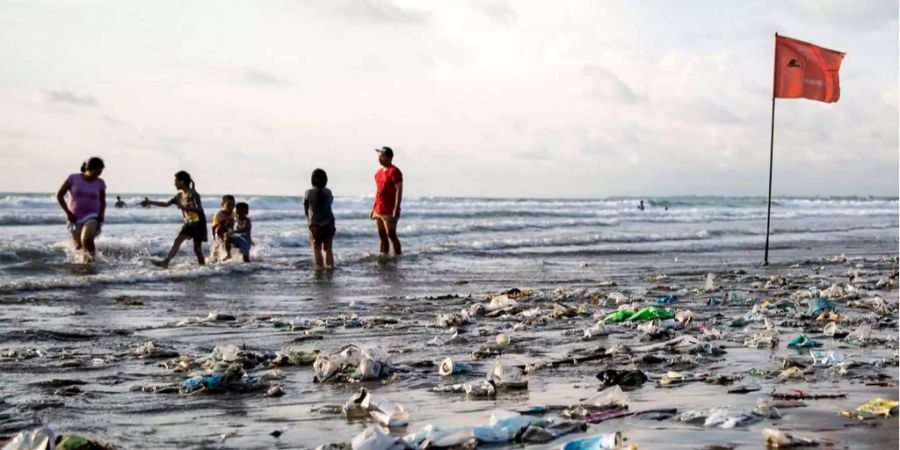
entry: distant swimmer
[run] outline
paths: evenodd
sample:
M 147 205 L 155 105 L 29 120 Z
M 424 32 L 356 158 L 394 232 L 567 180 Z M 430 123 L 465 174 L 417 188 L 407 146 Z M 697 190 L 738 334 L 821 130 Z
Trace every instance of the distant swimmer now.
M 115 207 L 118 208 L 126 208 L 127 206 L 127 204 L 122 200 L 120 196 L 117 196 L 117 200 L 115 204 Z
M 380 240 L 380 253 L 385 256 L 389 250 L 389 243 L 393 245 L 395 255 L 401 255 L 401 245 L 396 233 L 397 224 L 400 217 L 403 185 L 403 177 L 400 169 L 392 164 L 393 152 L 389 146 L 374 150 L 378 153 L 378 161 L 382 167 L 375 173 L 376 192 L 370 218 L 375 221 Z
M 639 206 L 638 204 L 638 209 L 642 211 L 646 210 L 645 209 L 644 201 L 642 200 L 641 199 Z
M 77 250 L 86 250 L 90 255 L 91 260 L 95 255 L 95 248 L 94 239 L 100 234 L 106 207 L 106 186 L 104 180 L 99 178 L 104 168 L 104 161 L 97 157 L 93 157 L 82 163 L 80 173 L 70 174 L 58 190 L 57 197 L 58 202 L 66 215 L 69 229 Z

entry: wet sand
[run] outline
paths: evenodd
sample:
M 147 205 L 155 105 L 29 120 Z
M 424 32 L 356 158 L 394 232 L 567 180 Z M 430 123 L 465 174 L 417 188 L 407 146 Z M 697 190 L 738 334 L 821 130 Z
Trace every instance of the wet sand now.
M 582 277 L 569 266 L 559 278 L 548 264 L 545 279 L 484 279 L 461 268 L 439 281 L 417 282 L 416 272 L 404 269 L 404 260 L 369 264 L 370 284 L 348 286 L 337 273 L 317 276 L 297 270 L 295 281 L 267 270 L 165 283 L 146 283 L 2 294 L 0 322 L 0 437 L 43 423 L 60 432 L 102 438 L 122 448 L 311 448 L 325 443 L 348 442 L 372 423 L 318 411 L 324 405 L 341 405 L 363 385 L 375 395 L 404 405 L 411 415 L 407 433 L 429 424 L 466 425 L 486 423 L 493 409 L 517 409 L 531 405 L 570 405 L 595 394 L 600 384 L 595 375 L 602 369 L 642 369 L 652 380 L 627 394 L 629 409 L 676 408 L 680 411 L 726 405 L 747 412 L 773 391 L 842 392 L 846 398 L 806 401 L 806 407 L 781 409 L 781 417 L 731 429 L 706 428 L 670 420 L 657 421 L 628 417 L 591 425 L 587 431 L 528 448 L 558 448 L 563 442 L 582 435 L 618 431 L 642 449 L 695 449 L 714 444 L 750 449 L 762 447 L 762 428 L 772 427 L 821 441 L 826 448 L 898 448 L 898 418 L 860 422 L 838 414 L 878 397 L 897 401 L 897 288 L 874 287 L 882 278 L 896 284 L 897 257 L 873 257 L 845 260 L 824 258 L 784 265 L 681 265 L 665 272 L 635 265 L 584 267 Z M 150 340 L 196 359 L 208 355 L 217 344 L 231 344 L 268 357 L 285 346 L 330 353 L 350 343 L 387 349 L 399 374 L 389 385 L 379 381 L 345 384 L 313 383 L 313 367 L 282 367 L 284 397 L 270 398 L 263 392 L 193 395 L 132 392 L 136 385 L 180 383 L 188 376 L 159 366 L 170 358 L 138 358 L 130 352 Z M 528 391 L 502 393 L 492 400 L 468 399 L 465 395 L 429 392 L 437 385 L 479 380 L 494 361 L 520 365 L 581 355 L 620 344 L 634 347 L 654 342 L 639 342 L 640 332 L 630 325 L 606 324 L 610 335 L 586 342 L 578 336 L 618 306 L 606 297 L 619 291 L 639 306 L 653 305 L 656 297 L 675 293 L 679 298 L 670 308 L 694 312 L 693 325 L 672 335 L 702 336 L 699 325 L 718 327 L 725 337 L 709 342 L 725 350 L 723 356 L 689 355 L 687 365 L 634 364 L 628 355 L 530 372 Z M 777 327 L 781 342 L 774 348 L 747 348 L 743 341 L 764 327 L 760 321 L 735 329 L 727 324 L 763 300 L 790 301 L 790 295 L 813 286 L 823 289 L 835 284 L 860 288 L 859 294 L 833 300 L 844 321 L 839 326 L 851 332 L 857 323 L 871 323 L 874 337 L 885 341 L 861 348 L 820 334 L 824 323 L 809 319 L 796 320 L 772 309 L 767 315 Z M 454 330 L 434 326 L 438 314 L 459 311 L 512 287 L 532 292 L 516 300 L 525 309 L 539 308 L 546 321 L 524 325 L 522 313 L 478 318 L 456 330 L 465 341 L 444 343 Z M 777 379 L 786 358 L 812 363 L 808 350 L 787 349 L 785 344 L 802 330 L 823 343 L 822 350 L 838 350 L 860 364 L 844 376 L 829 368 L 811 368 L 803 378 L 786 381 Z M 724 386 L 699 382 L 671 388 L 658 388 L 654 382 L 671 370 L 739 376 L 760 386 L 758 393 L 727 394 Z M 441 379 L 436 365 L 447 356 L 472 364 L 477 374 Z M 865 308 L 847 306 L 850 300 L 880 295 L 894 310 L 880 317 Z M 477 360 L 470 355 L 477 347 L 492 345 L 501 331 L 512 339 L 500 356 Z M 364 328 L 346 322 L 350 315 L 394 319 L 397 323 Z M 551 318 L 555 304 L 584 309 L 570 317 Z M 73 380 L 81 392 L 66 396 L 56 392 L 62 383 L 49 380 Z M 234 315 L 234 319 L 177 323 L 192 318 L 205 319 L 211 312 Z M 703 288 L 708 272 L 716 273 L 716 290 L 706 292 Z M 885 374 L 884 386 L 866 384 L 875 373 Z M 264 363 L 248 371 L 258 376 L 270 371 Z M 282 325 L 291 321 L 308 325 L 292 331 Z M 784 282 L 765 287 L 774 275 L 786 276 Z M 707 306 L 710 296 L 725 300 L 721 305 Z M 750 375 L 750 369 L 761 369 L 770 375 Z M 807 311 L 802 301 L 796 301 L 799 313 Z M 269 434 L 276 429 L 284 432 L 277 438 Z

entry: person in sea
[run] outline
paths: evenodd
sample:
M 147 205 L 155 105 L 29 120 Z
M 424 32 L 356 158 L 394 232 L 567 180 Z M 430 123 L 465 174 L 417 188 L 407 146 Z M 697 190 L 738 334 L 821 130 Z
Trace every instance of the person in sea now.
M 244 262 L 250 262 L 250 249 L 253 244 L 251 236 L 252 225 L 251 220 L 248 215 L 249 213 L 249 205 L 244 202 L 238 202 L 235 209 L 236 214 L 233 231 L 229 232 L 228 239 L 230 244 L 239 248 L 242 253 Z
M 195 184 L 188 172 L 180 171 L 175 174 L 174 186 L 180 191 L 168 201 L 155 201 L 147 199 L 141 202 L 141 206 L 152 206 L 167 207 L 175 204 L 182 212 L 184 223 L 172 246 L 164 260 L 151 260 L 154 265 L 165 268 L 177 254 L 183 242 L 189 239 L 193 240 L 194 252 L 200 265 L 204 265 L 205 261 L 202 249 L 202 243 L 208 240 L 207 234 L 206 219 L 200 196 L 195 189 Z
M 86 250 L 91 260 L 96 256 L 95 238 L 100 234 L 106 207 L 106 184 L 100 177 L 104 169 L 104 161 L 97 157 L 93 157 L 82 163 L 80 172 L 68 176 L 57 192 L 57 200 L 66 215 L 68 223 L 67 227 L 72 236 L 76 250 Z
M 380 254 L 387 255 L 389 248 L 389 242 L 393 247 L 395 255 L 401 255 L 401 245 L 396 230 L 401 211 L 401 205 L 403 186 L 403 179 L 402 172 L 392 163 L 394 155 L 393 150 L 389 147 L 383 147 L 375 150 L 378 154 L 378 162 L 382 167 L 375 173 L 376 192 L 370 218 L 375 222 L 380 240 Z
M 230 233 L 234 230 L 235 216 L 235 199 L 233 195 L 224 195 L 222 198 L 221 208 L 214 217 L 212 223 L 213 241 L 214 239 L 212 256 L 214 260 L 220 257 L 219 252 L 224 249 L 225 255 L 224 260 L 230 259 L 231 255 L 231 246 Z
M 127 206 L 127 204 L 122 200 L 120 196 L 116 196 L 117 200 L 115 203 L 115 207 L 118 208 L 126 208 Z
M 335 232 L 335 218 L 332 210 L 333 196 L 331 191 L 326 187 L 328 179 L 325 170 L 318 168 L 312 172 L 311 179 L 312 188 L 305 192 L 303 203 L 304 211 L 308 221 L 309 239 L 313 254 L 314 267 L 316 270 L 324 268 L 330 269 L 334 267 L 334 262 L 332 248 L 333 239 Z

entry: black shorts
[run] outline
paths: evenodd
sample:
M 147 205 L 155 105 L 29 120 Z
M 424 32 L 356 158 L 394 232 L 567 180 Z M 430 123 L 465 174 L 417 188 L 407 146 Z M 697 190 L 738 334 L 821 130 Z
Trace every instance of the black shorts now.
M 309 225 L 311 240 L 315 243 L 324 244 L 332 242 L 336 229 L 334 224 L 318 225 L 315 224 Z
M 197 221 L 199 222 L 185 223 L 180 232 L 180 234 L 188 236 L 196 242 L 206 242 L 208 239 L 208 235 L 206 226 L 205 221 Z

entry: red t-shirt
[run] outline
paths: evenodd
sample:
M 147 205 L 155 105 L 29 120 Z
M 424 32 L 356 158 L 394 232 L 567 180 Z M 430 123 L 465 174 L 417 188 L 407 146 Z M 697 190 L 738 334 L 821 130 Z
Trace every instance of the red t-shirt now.
M 390 167 L 380 169 L 375 173 L 376 192 L 374 200 L 374 210 L 375 214 L 384 215 L 392 215 L 394 212 L 396 197 L 396 184 L 401 183 L 403 180 L 401 171 L 395 166 L 391 165 Z

